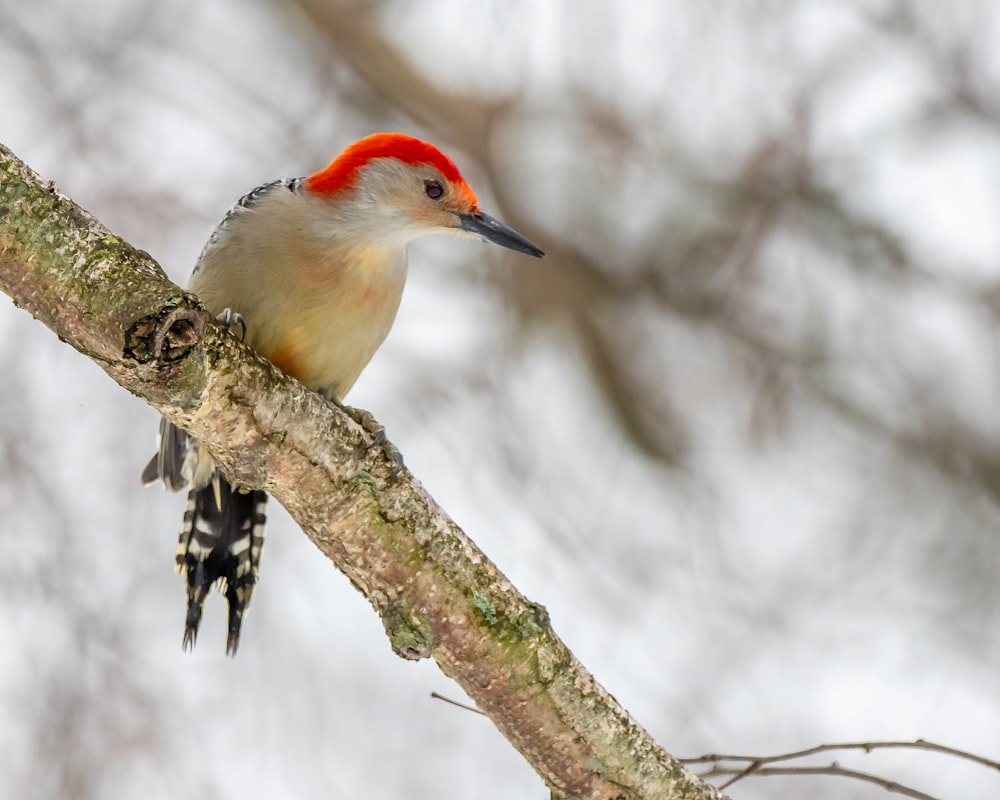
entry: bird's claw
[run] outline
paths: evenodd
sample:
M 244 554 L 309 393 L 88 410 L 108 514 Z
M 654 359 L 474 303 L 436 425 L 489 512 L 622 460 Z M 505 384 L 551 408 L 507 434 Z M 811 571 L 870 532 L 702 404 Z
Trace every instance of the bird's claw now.
M 390 472 L 390 478 L 396 477 L 405 465 L 401 451 L 387 438 L 385 427 L 377 421 L 369 411 L 345 405 L 340 406 L 348 416 L 372 436 L 372 442 L 357 449 L 356 453 L 359 457 L 376 447 L 381 448 L 386 459 L 393 465 Z
M 231 332 L 241 341 L 245 341 L 247 330 L 247 324 L 245 318 L 240 314 L 227 307 L 217 318 L 224 323 L 227 332 Z M 233 330 L 234 326 L 239 326 L 240 330 L 239 335 Z

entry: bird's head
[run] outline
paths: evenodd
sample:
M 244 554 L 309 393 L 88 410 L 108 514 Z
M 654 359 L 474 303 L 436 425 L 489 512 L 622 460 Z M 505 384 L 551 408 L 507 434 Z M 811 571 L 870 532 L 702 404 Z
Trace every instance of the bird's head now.
M 368 234 L 404 243 L 423 234 L 442 231 L 477 236 L 504 247 L 537 257 L 545 255 L 542 250 L 504 224 L 480 210 L 476 196 L 451 159 L 427 142 L 410 136 L 394 133 L 375 133 L 349 146 L 324 169 L 306 179 L 306 189 L 327 200 L 351 224 Z

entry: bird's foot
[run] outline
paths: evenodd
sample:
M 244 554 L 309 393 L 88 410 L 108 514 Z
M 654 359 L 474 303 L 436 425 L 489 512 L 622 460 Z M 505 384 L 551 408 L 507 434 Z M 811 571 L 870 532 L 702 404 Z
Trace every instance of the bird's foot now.
M 386 459 L 392 466 L 390 473 L 390 478 L 394 477 L 404 468 L 404 461 L 401 452 L 387 437 L 385 427 L 377 421 L 373 415 L 367 410 L 353 407 L 338 403 L 340 407 L 350 418 L 364 429 L 373 438 L 370 443 L 358 449 L 356 453 L 358 457 L 376 447 L 380 447 Z
M 227 307 L 217 318 L 223 322 L 227 331 L 232 333 L 241 341 L 245 341 L 247 330 L 247 324 L 245 318 L 240 314 Z M 237 326 L 240 330 L 239 334 L 233 328 Z

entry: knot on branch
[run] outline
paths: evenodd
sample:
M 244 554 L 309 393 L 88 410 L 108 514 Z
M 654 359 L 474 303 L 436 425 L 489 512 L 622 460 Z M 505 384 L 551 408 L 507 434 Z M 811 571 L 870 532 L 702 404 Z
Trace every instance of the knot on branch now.
M 164 363 L 171 363 L 184 359 L 200 340 L 205 326 L 207 315 L 203 310 L 183 307 L 175 307 L 165 312 L 161 311 L 143 318 L 135 323 L 126 333 L 125 356 L 144 363 L 154 360 Z
M 393 651 L 402 658 L 409 660 L 418 660 L 431 657 L 438 641 L 426 619 L 416 612 L 402 599 L 387 602 L 382 611 L 383 623 L 390 640 Z

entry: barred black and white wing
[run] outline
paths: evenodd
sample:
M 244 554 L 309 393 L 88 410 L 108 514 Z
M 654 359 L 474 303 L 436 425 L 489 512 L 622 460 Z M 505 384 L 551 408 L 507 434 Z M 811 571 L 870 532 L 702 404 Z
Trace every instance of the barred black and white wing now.
M 259 186 L 241 197 L 237 202 L 228 212 L 209 238 L 200 255 L 193 274 L 197 273 L 205 259 L 205 254 L 213 248 L 225 235 L 233 221 L 246 211 L 253 208 L 263 197 L 276 190 L 284 189 L 293 192 L 299 192 L 305 179 L 300 177 L 273 181 Z

